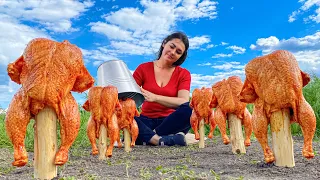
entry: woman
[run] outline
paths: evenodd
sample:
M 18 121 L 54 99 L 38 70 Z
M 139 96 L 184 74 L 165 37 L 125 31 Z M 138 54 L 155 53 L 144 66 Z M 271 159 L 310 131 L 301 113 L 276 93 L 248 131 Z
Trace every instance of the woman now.
M 187 36 L 181 32 L 176 32 L 166 37 L 163 41 L 159 50 L 158 58 L 155 61 L 144 63 L 138 66 L 133 75 L 137 83 L 141 88 L 142 93 L 145 98 L 145 101 L 142 106 L 142 111 L 140 117 L 135 117 L 139 128 L 139 135 L 137 139 L 136 144 L 164 145 L 171 146 L 175 145 L 186 146 L 185 134 L 191 129 L 190 122 L 190 118 L 192 110 L 189 106 L 189 100 L 191 77 L 190 72 L 180 66 L 185 60 L 187 56 L 187 51 L 189 47 L 189 42 Z

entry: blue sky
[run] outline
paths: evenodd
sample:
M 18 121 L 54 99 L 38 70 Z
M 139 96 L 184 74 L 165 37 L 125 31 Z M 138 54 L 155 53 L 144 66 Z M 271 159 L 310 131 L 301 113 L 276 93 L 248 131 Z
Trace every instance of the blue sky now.
M 285 49 L 291 51 L 297 59 L 301 69 L 307 72 L 320 75 L 320 0 L 270 0 L 266 1 L 248 0 L 244 1 L 232 0 L 227 1 L 201 0 L 177 0 L 165 1 L 143 0 L 139 1 L 129 0 L 84 0 L 80 1 L 58 0 L 53 1 L 45 0 L 0 0 L 0 108 L 7 108 L 14 94 L 20 86 L 11 81 L 8 76 L 6 70 L 7 64 L 17 59 L 22 53 L 27 43 L 33 38 L 44 37 L 61 42 L 67 40 L 81 48 L 86 66 L 92 76 L 96 78 L 98 64 L 113 59 L 122 59 L 132 72 L 141 63 L 154 60 L 162 39 L 167 35 L 177 30 L 185 32 L 189 36 L 190 46 L 188 58 L 182 66 L 190 71 L 192 75 L 192 84 L 191 91 L 195 88 L 204 86 L 209 87 L 216 82 L 233 75 L 239 76 L 244 80 L 244 67 L 251 59 L 271 52 L 278 49 Z M 85 100 L 83 94 L 73 93 L 78 103 L 82 104 Z

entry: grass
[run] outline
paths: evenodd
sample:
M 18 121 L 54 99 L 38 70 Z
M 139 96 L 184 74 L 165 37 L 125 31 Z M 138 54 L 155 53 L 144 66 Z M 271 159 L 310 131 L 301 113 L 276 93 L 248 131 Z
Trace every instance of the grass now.
M 6 133 L 5 128 L 5 124 L 4 122 L 5 118 L 5 114 L 0 114 L 0 148 L 12 148 L 11 142 L 10 141 Z
M 17 168 L 13 166 L 8 166 L 10 167 L 0 167 L 0 175 L 4 175 L 11 172 Z
M 159 173 L 158 172 L 159 176 L 162 176 L 167 177 L 163 179 L 191 179 L 208 179 L 209 175 L 203 172 L 198 174 L 192 170 L 191 171 L 187 165 L 177 165 L 173 167 L 164 167 L 160 165 L 156 167 L 156 169 Z
M 213 170 L 210 170 L 210 172 L 214 175 L 215 179 L 216 180 L 220 180 L 221 179 L 220 175 Z
M 152 172 L 151 174 L 151 169 L 149 168 L 141 168 L 140 171 L 140 177 L 143 179 L 151 179 L 153 176 Z
M 82 109 L 79 104 L 80 114 L 80 122 L 81 124 L 79 132 L 77 137 L 75 141 L 72 146 L 72 148 L 84 148 L 91 147 L 91 146 L 90 142 L 86 133 L 87 123 L 90 116 L 90 113 Z

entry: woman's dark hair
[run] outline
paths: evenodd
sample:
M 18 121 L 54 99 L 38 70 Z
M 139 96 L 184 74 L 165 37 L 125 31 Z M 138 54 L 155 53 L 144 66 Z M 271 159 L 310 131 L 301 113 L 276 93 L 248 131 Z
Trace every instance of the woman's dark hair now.
M 160 48 L 158 52 L 158 56 L 157 59 L 160 59 L 163 49 L 164 49 L 162 45 L 166 44 L 169 41 L 173 39 L 179 39 L 183 42 L 185 46 L 185 50 L 181 57 L 174 63 L 173 62 L 173 66 L 180 66 L 185 60 L 187 56 L 187 51 L 189 47 L 189 42 L 187 36 L 182 32 L 174 32 L 174 33 L 166 37 L 162 42 Z

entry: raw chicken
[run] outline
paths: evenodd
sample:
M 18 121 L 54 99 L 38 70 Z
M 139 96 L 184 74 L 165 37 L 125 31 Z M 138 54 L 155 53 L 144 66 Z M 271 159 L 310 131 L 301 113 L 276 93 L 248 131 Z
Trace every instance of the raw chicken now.
M 256 58 L 250 61 L 245 67 L 246 79 L 239 97 L 243 102 L 254 103 L 255 106 L 252 117 L 253 121 L 254 133 L 262 147 L 264 153 L 265 161 L 269 163 L 273 162 L 275 159 L 272 151 L 268 145 L 267 133 L 268 125 L 270 121 L 271 114 L 282 109 L 288 108 L 294 113 L 290 120 L 292 122 L 296 122 L 300 124 L 304 137 L 304 145 L 302 153 L 305 158 L 313 158 L 312 140 L 315 132 L 316 124 L 316 118 L 314 112 L 303 96 L 302 91 L 303 86 L 307 85 L 310 80 L 309 75 L 301 71 L 295 58 L 289 51 L 279 50 L 267 55 Z
M 80 125 L 80 116 L 77 104 L 70 91 L 82 92 L 90 88 L 93 84 L 94 80 L 85 67 L 83 63 L 81 50 L 67 41 L 61 43 L 46 39 L 38 38 L 29 42 L 23 54 L 14 62 L 9 64 L 7 68 L 8 74 L 13 82 L 23 85 L 13 98 L 9 106 L 5 121 L 6 129 L 8 135 L 13 144 L 14 150 L 14 166 L 23 166 L 27 163 L 28 159 L 24 143 L 27 126 L 31 118 L 38 114 L 45 106 L 52 107 L 55 111 L 59 120 L 61 128 L 61 146 L 55 157 L 55 165 L 63 165 L 68 159 L 68 151 L 77 136 Z
M 121 109 L 118 111 L 117 112 L 118 125 L 120 130 L 122 130 L 125 128 L 128 130 L 131 136 L 131 147 L 135 146 L 135 142 L 138 136 L 139 132 L 138 126 L 136 120 L 135 122 L 134 116 L 139 116 L 139 112 L 137 111 L 135 102 L 133 99 L 129 98 L 128 98 L 124 100 L 120 100 Z M 118 141 L 119 146 L 121 143 L 120 138 Z
M 92 154 L 94 155 L 98 154 L 98 150 L 96 144 L 96 138 L 99 138 L 100 128 L 101 124 L 105 126 L 107 130 L 107 134 L 110 140 L 110 144 L 107 149 L 106 156 L 111 158 L 114 145 L 114 142 L 119 139 L 119 129 L 117 121 L 117 118 L 112 118 L 117 111 L 121 109 L 118 98 L 118 91 L 116 87 L 112 86 L 107 86 L 105 87 L 94 87 L 90 88 L 88 96 L 88 100 L 84 103 L 83 108 L 87 111 L 91 112 L 91 117 L 88 122 L 87 129 L 87 134 L 92 146 Z
M 212 86 L 213 93 L 212 102 L 212 107 L 216 107 L 214 114 L 214 120 L 217 124 L 219 128 L 222 135 L 223 141 L 224 144 L 228 144 L 230 141 L 226 133 L 226 125 L 227 113 L 231 113 L 235 115 L 240 119 L 245 131 L 245 140 L 244 142 L 245 146 L 250 146 L 250 137 L 252 133 L 252 128 L 251 115 L 246 107 L 246 103 L 241 102 L 238 98 L 238 94 L 240 93 L 243 84 L 240 78 L 236 76 L 232 76 L 227 79 L 218 82 Z
M 195 134 L 195 139 L 199 141 L 200 137 L 198 130 L 200 121 L 203 119 L 205 124 L 209 124 L 210 121 L 210 132 L 208 137 L 212 139 L 214 128 L 215 130 L 216 125 L 213 118 L 213 111 L 211 106 L 210 106 L 213 93 L 211 88 L 206 88 L 202 87 L 201 89 L 196 88 L 192 93 L 192 97 L 191 101 L 190 106 L 193 109 L 192 114 L 190 118 L 190 123 Z

